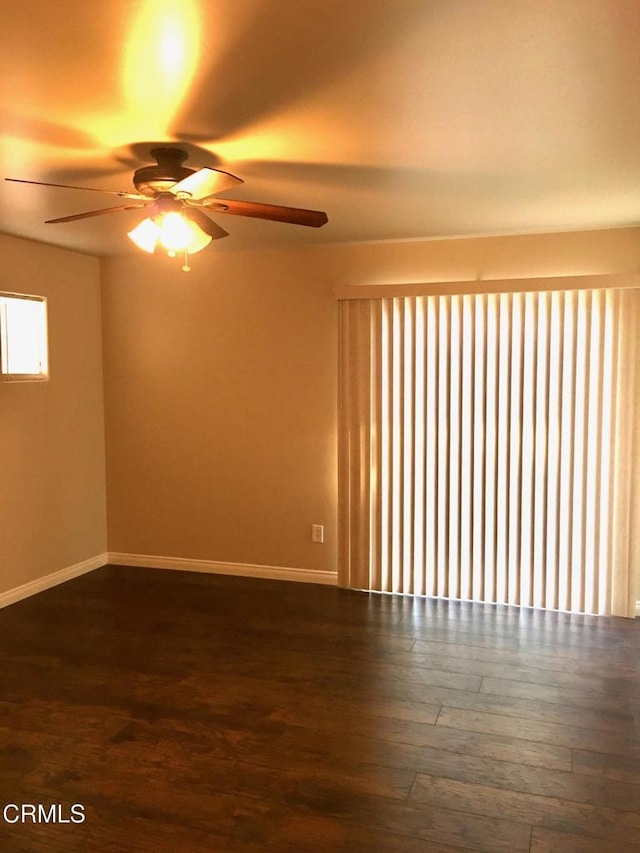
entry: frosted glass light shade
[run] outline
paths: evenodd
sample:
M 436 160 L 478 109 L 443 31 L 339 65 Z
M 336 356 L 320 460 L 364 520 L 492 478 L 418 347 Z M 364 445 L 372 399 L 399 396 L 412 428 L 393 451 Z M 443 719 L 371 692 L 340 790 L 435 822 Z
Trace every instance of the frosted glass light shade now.
M 193 254 L 198 252 L 205 248 L 212 241 L 212 237 L 204 232 L 197 224 L 189 220 L 186 220 L 188 226 L 191 232 L 191 242 L 187 249 L 189 254 Z
M 137 225 L 132 231 L 128 232 L 128 237 L 141 249 L 149 253 L 153 253 L 156 247 L 160 234 L 161 228 L 151 218 L 147 218 Z
M 172 254 L 187 251 L 190 255 L 200 251 L 211 243 L 212 237 L 204 232 L 196 223 L 186 218 L 178 212 L 169 212 L 160 217 L 148 218 L 139 223 L 128 235 L 137 246 L 146 252 L 153 253 L 159 245 Z

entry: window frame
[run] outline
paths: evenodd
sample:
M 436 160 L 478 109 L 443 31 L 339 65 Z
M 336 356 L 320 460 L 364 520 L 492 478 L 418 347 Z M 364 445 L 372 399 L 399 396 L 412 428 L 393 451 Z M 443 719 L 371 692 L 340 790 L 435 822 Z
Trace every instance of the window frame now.
M 0 290 L 0 383 L 48 382 L 50 377 L 49 360 L 49 336 L 48 313 L 48 302 L 47 297 L 41 295 L 20 293 Z M 5 371 L 4 364 L 8 365 L 8 322 L 6 306 L 3 302 L 4 298 L 24 300 L 41 303 L 44 308 L 44 339 L 42 343 L 43 361 L 43 369 L 37 373 L 14 373 Z

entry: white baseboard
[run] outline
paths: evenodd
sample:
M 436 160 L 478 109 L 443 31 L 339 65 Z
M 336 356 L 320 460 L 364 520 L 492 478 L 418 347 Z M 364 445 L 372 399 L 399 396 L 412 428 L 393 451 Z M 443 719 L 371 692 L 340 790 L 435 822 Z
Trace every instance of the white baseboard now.
M 640 600 L 638 601 L 636 601 L 635 614 L 637 618 L 640 618 Z
M 69 580 L 99 568 L 107 564 L 107 554 L 103 553 L 87 559 L 37 579 L 0 594 L 0 609 Z
M 238 563 L 149 555 L 119 553 L 109 552 L 107 556 L 110 564 L 117 565 L 209 573 L 321 584 L 337 585 L 337 572 Z

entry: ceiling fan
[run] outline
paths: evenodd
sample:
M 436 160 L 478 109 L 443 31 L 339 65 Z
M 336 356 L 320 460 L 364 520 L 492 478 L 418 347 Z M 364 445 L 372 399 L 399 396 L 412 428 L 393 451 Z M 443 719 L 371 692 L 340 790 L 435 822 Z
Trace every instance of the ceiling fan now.
M 133 181 L 136 192 L 107 190 L 12 178 L 4 180 L 22 183 L 107 193 L 126 200 L 125 204 L 47 220 L 46 224 L 65 223 L 115 212 L 137 209 L 144 209 L 148 216 L 127 234 L 141 249 L 151 253 L 162 248 L 172 256 L 184 252 L 186 269 L 188 256 L 206 247 L 212 240 L 228 236 L 227 232 L 208 216 L 206 212 L 237 215 L 319 228 L 328 222 L 326 212 L 240 200 L 220 199 L 217 194 L 243 182 L 241 178 L 221 170 L 207 167 L 196 170 L 182 165 L 188 154 L 180 148 L 158 147 L 149 151 L 156 164 L 141 167 L 134 172 Z

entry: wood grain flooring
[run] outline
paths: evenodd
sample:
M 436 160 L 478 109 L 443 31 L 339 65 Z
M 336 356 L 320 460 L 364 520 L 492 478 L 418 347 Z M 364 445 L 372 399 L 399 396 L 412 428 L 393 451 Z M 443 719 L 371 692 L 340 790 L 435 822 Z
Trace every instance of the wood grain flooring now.
M 0 809 L 9 804 L 60 804 L 65 816 L 73 803 L 83 804 L 87 819 L 81 824 L 0 821 L 0 853 L 258 853 L 269 850 L 278 853 L 462 853 L 587 853 L 640 851 L 640 622 L 358 593 L 321 586 L 122 567 L 106 567 L 0 611 Z

